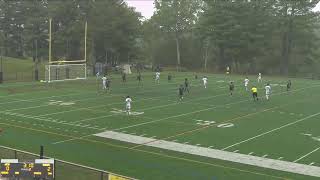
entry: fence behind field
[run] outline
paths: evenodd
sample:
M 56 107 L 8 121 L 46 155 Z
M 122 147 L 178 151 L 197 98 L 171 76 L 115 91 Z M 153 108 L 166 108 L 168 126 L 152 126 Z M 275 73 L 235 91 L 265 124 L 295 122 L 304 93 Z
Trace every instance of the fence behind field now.
M 70 162 L 58 159 L 55 159 L 55 180 L 66 180 L 64 179 L 73 180 L 111 180 L 115 178 L 115 179 L 120 180 L 137 180 L 133 178 L 120 175 L 114 173 L 99 169 Z M 35 159 L 39 159 L 40 155 L 33 153 L 12 148 L 4 146 L 0 146 L 0 159 L 19 159 L 19 161 L 29 161 Z M 42 157 L 48 159 L 52 159 L 49 157 Z

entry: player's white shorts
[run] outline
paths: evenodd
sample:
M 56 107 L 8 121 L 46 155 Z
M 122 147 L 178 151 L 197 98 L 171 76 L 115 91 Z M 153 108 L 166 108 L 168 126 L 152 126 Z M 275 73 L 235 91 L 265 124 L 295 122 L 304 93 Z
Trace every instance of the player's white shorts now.
M 127 104 L 126 106 L 126 110 L 131 110 L 131 105 Z
M 247 85 L 249 84 L 245 84 L 245 87 L 249 86 Z
M 156 80 L 159 80 L 161 78 L 158 76 L 156 76 Z
M 106 83 L 104 81 L 103 85 L 103 89 L 106 89 Z

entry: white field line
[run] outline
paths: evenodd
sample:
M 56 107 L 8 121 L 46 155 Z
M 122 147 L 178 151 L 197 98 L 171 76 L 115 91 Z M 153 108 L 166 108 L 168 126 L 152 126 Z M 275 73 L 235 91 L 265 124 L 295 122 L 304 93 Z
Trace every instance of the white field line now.
M 34 117 L 41 117 L 53 115 L 66 113 L 71 112 L 83 110 L 93 110 L 93 108 L 98 108 L 111 106 L 112 105 L 123 104 L 123 102 L 117 102 L 119 103 L 114 103 L 101 105 L 85 107 L 81 107 L 72 109 L 71 110 L 61 111 L 53 113 L 43 114 L 41 116 L 41 114 Z M 146 101 L 147 100 L 157 100 L 162 97 L 169 97 L 167 96 L 157 96 L 159 97 L 154 98 L 156 97 L 150 98 L 146 98 L 140 99 L 134 102 Z M 102 111 L 100 112 L 104 112 L 106 111 Z
M 168 117 L 147 122 L 137 124 L 124 127 L 115 129 L 112 130 L 115 131 L 126 129 L 130 129 L 129 128 L 141 126 L 147 124 L 155 123 L 160 121 L 164 121 L 165 120 L 174 118 L 188 115 L 192 114 L 206 111 L 214 109 L 221 107 L 229 106 L 230 105 L 237 104 L 249 101 L 251 101 L 251 99 L 246 99 L 248 100 L 244 100 L 235 102 L 222 105 L 218 105 L 214 107 L 204 109 L 190 112 Z M 319 85 L 312 87 L 302 88 L 290 91 L 293 92 L 299 91 L 303 90 L 320 86 L 320 85 Z M 279 93 L 275 93 L 274 96 L 277 95 L 285 94 L 288 92 L 283 92 Z
M 270 169 L 298 174 L 306 175 L 316 177 L 320 177 L 320 167 L 313 166 L 291 162 L 284 161 L 260 157 L 231 152 L 219 150 L 203 147 L 167 141 L 133 135 L 127 134 L 111 131 L 106 131 L 101 133 L 95 134 L 95 136 L 131 143 L 138 144 L 142 144 L 148 143 L 148 145 L 146 146 L 153 147 L 183 153 L 194 155 L 222 160 L 232 162 Z M 149 144 L 148 142 L 153 142 Z
M 88 92 L 83 92 L 81 93 L 70 93 L 62 95 L 58 95 L 46 97 L 33 98 L 29 99 L 14 99 L 14 101 L 4 102 L 0 103 L 0 105 L 3 104 L 8 104 L 22 102 L 32 102 L 40 100 L 53 98 L 69 96 L 78 95 L 97 94 L 96 93 Z M 121 89 L 128 89 L 137 88 L 138 86 L 136 87 L 132 87 L 122 88 L 118 88 Z M 148 90 L 150 91 L 142 91 L 145 92 L 152 92 L 152 90 Z M 22 95 L 27 94 L 29 93 L 21 93 Z M 3 97 L 7 97 L 8 96 L 3 96 Z M 124 95 L 120 95 L 118 96 L 122 96 Z M 7 95 L 9 96 L 11 95 Z
M 317 148 L 310 152 L 302 156 L 294 161 L 292 162 L 297 162 L 305 158 L 315 152 L 319 150 L 320 148 L 319 146 L 318 148 Z
M 116 131 L 125 129 L 129 129 L 130 128 L 144 125 L 154 123 L 161 121 L 178 117 L 180 117 L 192 114 L 206 111 L 221 107 L 228 106 L 226 105 L 236 104 L 248 101 L 249 100 L 241 100 L 243 101 L 234 102 L 236 103 L 231 103 L 224 105 L 218 105 L 215 107 L 208 108 L 195 111 L 189 112 L 190 113 L 185 113 L 177 115 L 171 116 L 168 117 L 155 120 L 142 123 L 137 124 L 124 127 L 115 129 L 112 130 Z
M 85 93 L 67 93 L 69 94 L 59 95 L 52 96 L 42 97 L 37 98 L 23 99 L 14 99 L 15 101 L 4 102 L 0 103 L 0 105 L 5 104 L 15 103 L 22 102 L 31 102 L 39 100 L 46 99 L 61 97 L 70 96 L 76 95 L 87 94 Z M 28 93 L 24 93 L 22 94 L 26 94 Z
M 138 124 L 125 127 L 114 129 L 112 130 L 116 131 L 130 128 L 143 125 L 152 123 L 169 119 L 177 117 L 185 116 L 186 115 L 195 113 L 210 110 L 216 108 L 216 107 L 212 108 L 209 108 L 201 110 L 191 112 L 169 117 L 156 120 L 148 122 L 146 122 Z M 73 138 L 62 141 L 59 142 L 59 143 L 71 141 L 75 140 L 80 139 L 91 136 L 92 135 L 88 135 L 77 138 Z M 235 103 L 231 103 L 224 105 L 219 106 L 219 107 L 223 106 L 222 107 L 227 105 L 236 104 L 248 101 L 250 100 L 244 100 Z M 312 88 L 310 87 L 306 88 L 302 88 L 291 91 L 291 92 L 296 91 L 300 91 L 305 89 Z M 103 118 L 108 117 L 113 115 L 107 115 L 109 116 L 100 117 L 98 118 Z M 283 93 L 274 94 L 277 95 L 282 94 L 287 92 L 283 92 Z M 93 119 L 91 118 L 89 119 L 91 120 Z M 73 123 L 77 122 L 79 121 L 76 121 Z M 84 119 L 87 120 L 89 120 L 88 119 Z M 101 128 L 104 129 L 106 128 Z
M 284 125 L 282 126 L 271 130 L 260 134 L 255 136 L 239 142 L 226 147 L 221 150 L 225 150 L 238 145 L 248 142 L 255 139 L 271 133 L 279 130 L 284 128 L 295 124 L 306 120 L 317 116 L 320 115 L 320 112 L 313 114 L 301 119 L 295 121 Z
M 99 96 L 93 97 L 83 99 L 75 100 L 71 100 L 69 101 L 75 102 L 79 102 L 88 100 L 92 99 L 96 99 L 112 97 L 120 97 L 125 95 L 122 94 L 115 94 L 117 95 L 101 96 L 103 97 Z M 31 109 L 35 108 L 51 106 L 52 105 L 46 104 L 45 105 L 31 106 L 23 108 L 18 108 L 14 109 L 4 110 L 7 112 L 19 110 Z M 11 101 L 15 103 L 16 102 L 29 101 L 27 100 L 21 100 L 17 101 Z M 144 91 L 138 93 L 154 92 L 150 90 L 148 91 Z M 58 97 L 69 96 L 67 95 L 64 95 L 60 96 L 50 96 L 53 97 Z M 31 98 L 29 102 L 32 102 L 33 101 Z M 78 93 L 81 94 L 87 94 L 85 93 Z M 47 99 L 47 97 L 45 98 L 40 98 L 43 99 Z M 170 88 L 173 89 L 177 89 L 175 88 Z M 8 103 L 4 103 L 2 104 L 6 104 Z M 7 102 L 10 103 L 12 102 Z M 37 100 L 39 100 L 38 98 Z
M 78 93 L 70 93 L 62 95 L 58 95 L 46 97 L 42 97 L 29 99 L 13 99 L 16 101 L 4 102 L 0 103 L 1 104 L 7 104 L 21 102 L 31 102 L 39 100 L 52 98 L 68 96 L 73 95 L 79 95 L 94 94 L 91 92 L 82 92 Z M 17 94 L 11 95 L 0 96 L 0 98 L 3 98 L 13 96 L 18 96 L 27 94 L 31 94 L 29 93 L 21 93 Z M 117 88 L 118 90 L 127 89 L 132 89 L 139 88 L 139 86 L 133 86 L 128 87 L 123 87 Z M 148 85 L 149 88 L 150 86 L 153 87 L 149 89 L 154 89 L 154 87 L 158 87 L 158 85 Z M 148 90 L 150 91 L 142 91 L 145 92 L 153 92 L 153 90 Z M 173 84 L 179 84 L 177 83 L 168 83 L 169 85 Z M 176 88 L 168 88 L 171 89 L 178 89 Z M 201 85 L 196 85 L 193 87 L 199 86 Z M 46 90 L 45 92 L 47 93 Z
M 97 97 L 93 97 L 81 99 L 75 100 L 70 100 L 70 102 L 80 102 L 89 100 L 94 99 L 109 98 L 118 96 L 120 95 L 111 95 L 109 96 Z M 45 104 L 43 105 L 35 106 L 31 106 L 23 108 L 19 108 L 13 109 L 5 110 L 5 112 L 8 112 L 20 110 L 30 109 L 42 107 L 52 106 L 54 106 L 49 104 Z M 71 108 L 73 107 L 71 106 L 67 106 Z
M 102 96 L 98 96 L 82 99 L 74 100 L 70 100 L 68 101 L 76 102 L 87 101 L 85 100 L 96 99 L 106 98 L 115 97 L 120 97 L 125 95 L 123 94 L 114 94 L 116 95 Z M 29 106 L 29 107 L 13 109 L 6 110 L 4 110 L 8 112 L 18 110 L 31 109 L 35 108 L 51 106 L 52 105 L 46 104 L 45 105 L 33 106 Z M 60 96 L 50 96 L 53 97 L 58 97 L 69 96 L 67 95 L 64 95 Z M 152 92 L 151 90 L 149 91 L 144 91 L 138 93 L 141 93 Z M 13 102 L 17 102 L 26 101 L 28 100 L 22 100 L 18 101 L 11 101 Z M 48 97 L 44 98 L 40 98 L 43 99 L 48 99 Z M 78 93 L 81 94 L 88 94 L 86 93 Z M 30 99 L 30 102 L 34 100 L 32 99 Z M 166 96 L 161 96 L 164 97 Z M 12 102 L 7 102 L 10 103 Z M 2 103 L 5 104 L 7 103 Z
M 102 130 L 103 130 L 103 128 L 87 127 L 82 126 L 84 125 L 80 125 L 69 123 L 65 123 L 57 121 L 58 120 L 53 121 L 49 119 L 37 118 L 37 117 L 21 114 L 16 113 L 4 112 L 0 112 L 2 114 L 9 115 L 13 116 L 26 118 L 33 119 L 35 120 L 48 122 L 58 124 L 66 125 L 75 127 L 79 127 L 87 129 Z M 21 121 L 20 123 L 22 123 Z
M 113 129 L 113 131 L 117 131 L 130 128 L 133 127 L 139 126 L 152 123 L 165 120 L 177 117 L 184 116 L 188 114 L 192 114 L 196 112 L 200 112 L 209 110 L 219 107 L 217 106 L 218 107 L 204 109 L 202 110 L 191 112 L 169 117 L 156 120 L 142 123 L 121 128 L 115 129 Z M 80 139 L 91 136 L 92 135 L 85 135 L 87 136 L 83 136 L 79 138 L 73 138 L 61 141 L 57 142 L 59 143 L 62 143 L 71 141 L 75 140 Z M 233 104 L 235 104 L 248 101 L 249 100 L 243 100 L 245 101 L 240 101 L 235 103 L 231 103 L 224 105 L 218 106 L 221 107 L 221 106 L 223 107 Z M 294 90 L 297 91 L 307 89 L 309 88 L 302 88 L 300 89 Z M 279 94 L 275 94 L 275 95 L 284 94 L 282 93 L 277 93 Z
M 94 134 L 90 134 L 88 135 L 82 136 L 78 138 L 71 138 L 66 140 L 58 141 L 51 144 L 58 144 L 68 142 L 75 140 L 82 139 L 93 135 Z M 113 116 L 115 115 L 106 115 L 108 116 L 96 117 L 98 118 L 83 119 L 87 121 L 90 120 L 96 119 L 99 118 L 97 119 L 108 117 Z M 161 108 L 158 106 L 154 106 L 154 107 L 142 109 L 139 111 L 143 110 L 147 110 Z M 176 104 L 178 103 L 173 103 L 171 104 L 163 105 L 160 107 L 165 107 L 171 105 Z M 71 123 L 76 123 L 84 121 L 82 120 L 78 121 L 75 121 Z M 211 98 L 215 97 L 217 96 L 213 96 Z M 207 96 L 206 100 L 208 98 Z M 223 95 L 225 95 L 224 93 Z M 118 128 L 117 130 L 119 130 Z
M 142 111 L 155 109 L 171 106 L 175 105 L 179 105 L 180 103 L 178 101 L 174 101 L 174 103 L 166 104 L 165 105 L 153 106 L 148 108 L 138 109 L 138 111 Z M 117 114 L 114 114 L 110 115 L 102 116 L 91 118 L 85 119 L 77 121 L 73 121 L 74 123 L 88 121 L 99 119 L 100 119 L 116 115 Z M 217 97 L 227 95 L 225 94 L 218 94 L 218 95 L 207 97 L 203 98 L 205 97 L 194 99 L 187 101 L 186 102 L 198 101 L 204 99 L 210 99 L 215 98 Z
M 92 129 L 99 130 L 103 130 L 106 128 L 102 128 L 88 127 L 85 125 L 83 125 L 75 124 L 82 121 L 75 121 L 67 123 L 62 122 L 60 121 L 54 120 L 50 120 L 34 116 L 21 114 L 15 113 L 6 112 L 4 111 L 5 112 L 0 112 L 0 113 L 10 115 L 21 117 L 33 119 L 40 121 L 44 121 L 53 123 L 66 125 L 78 127 Z M 178 103 L 170 103 L 172 104 L 168 104 L 159 106 L 155 106 L 148 108 L 140 109 L 143 110 L 155 109 L 157 108 L 169 106 Z M 103 117 L 109 117 L 117 115 L 118 114 L 114 114 L 105 116 Z M 89 135 L 83 136 L 82 138 L 84 137 L 91 136 L 91 134 Z M 94 119 L 95 118 L 91 118 L 90 120 Z M 212 97 L 216 97 L 217 96 L 212 96 Z M 97 117 L 100 118 L 102 117 Z M 84 119 L 87 120 L 89 119 Z M 218 96 L 220 95 L 216 95 Z M 73 138 L 72 140 L 74 140 Z M 68 139 L 67 141 L 69 141 Z M 63 142 L 65 142 L 64 140 Z

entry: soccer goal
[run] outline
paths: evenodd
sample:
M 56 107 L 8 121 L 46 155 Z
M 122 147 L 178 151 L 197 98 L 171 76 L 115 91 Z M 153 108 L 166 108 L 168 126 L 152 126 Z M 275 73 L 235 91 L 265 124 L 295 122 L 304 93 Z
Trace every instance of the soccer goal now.
M 82 60 L 52 60 L 52 54 L 51 56 L 52 50 L 52 38 L 51 34 L 52 20 L 51 18 L 49 21 L 49 56 L 48 65 L 45 66 L 45 81 L 48 82 L 60 81 L 77 80 L 82 80 L 87 78 L 87 51 L 86 53 L 87 46 L 86 48 L 87 40 L 87 21 L 85 24 L 84 46 L 84 59 Z
M 54 65 L 50 64 L 45 66 L 46 70 L 45 79 L 46 82 L 60 81 L 75 80 L 86 79 L 87 77 L 87 65 L 85 64 L 66 64 Z

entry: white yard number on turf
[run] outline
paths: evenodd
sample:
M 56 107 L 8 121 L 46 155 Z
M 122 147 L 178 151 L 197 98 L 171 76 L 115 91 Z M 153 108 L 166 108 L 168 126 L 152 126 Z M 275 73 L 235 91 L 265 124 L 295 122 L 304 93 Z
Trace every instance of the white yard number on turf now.
M 124 110 L 119 109 L 115 108 L 114 107 L 112 111 L 109 112 L 116 114 L 126 114 L 126 111 Z M 131 115 L 135 115 L 133 116 L 140 115 L 144 114 L 144 112 L 143 112 L 131 112 L 130 116 Z
M 216 127 L 223 128 L 227 128 L 232 127 L 235 125 L 231 123 L 222 123 L 224 124 L 220 124 Z
M 214 121 L 208 121 L 200 120 L 196 120 L 196 124 L 202 126 L 209 126 L 215 124 L 217 123 Z M 234 124 L 232 123 L 225 123 L 217 125 L 218 128 L 229 128 L 234 126 Z
M 51 101 L 47 104 L 49 105 L 53 105 L 68 106 L 76 104 L 73 102 L 66 102 L 62 101 L 50 100 Z

